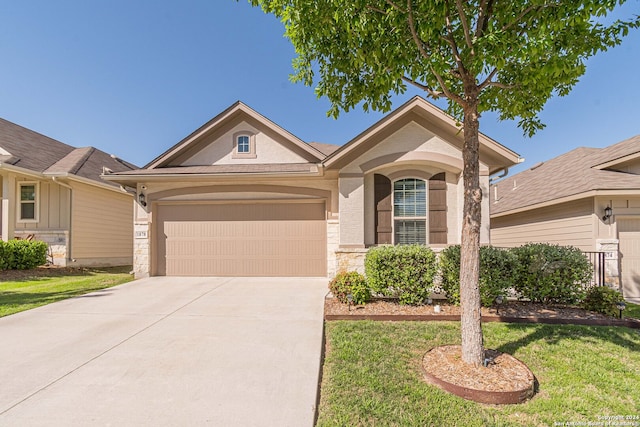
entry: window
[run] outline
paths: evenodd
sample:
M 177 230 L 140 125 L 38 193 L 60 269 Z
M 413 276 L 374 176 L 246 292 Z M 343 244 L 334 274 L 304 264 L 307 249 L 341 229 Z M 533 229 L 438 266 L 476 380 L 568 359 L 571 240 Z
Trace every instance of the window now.
M 250 148 L 249 137 L 245 135 L 241 135 L 243 136 L 238 136 L 237 143 L 237 152 L 240 153 L 248 153 L 250 152 Z
M 37 183 L 25 183 L 19 183 L 19 221 L 28 221 L 33 222 L 37 221 Z
M 255 140 L 255 136 L 252 132 L 242 131 L 234 134 L 233 139 L 234 150 L 233 151 L 232 158 L 256 158 Z
M 426 223 L 427 210 L 426 197 L 426 183 L 424 180 L 411 178 L 395 181 L 393 187 L 393 205 L 394 227 L 394 244 L 427 244 Z

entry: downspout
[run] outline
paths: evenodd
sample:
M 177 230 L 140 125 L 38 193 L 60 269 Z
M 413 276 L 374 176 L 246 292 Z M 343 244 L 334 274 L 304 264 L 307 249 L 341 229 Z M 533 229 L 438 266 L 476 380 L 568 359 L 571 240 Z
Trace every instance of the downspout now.
M 71 257 L 72 247 L 72 217 L 73 195 L 73 188 L 69 185 L 63 182 L 58 180 L 56 176 L 52 176 L 51 178 L 53 182 L 69 190 L 69 225 L 67 249 L 67 255 L 66 262 L 71 262 L 73 258 Z

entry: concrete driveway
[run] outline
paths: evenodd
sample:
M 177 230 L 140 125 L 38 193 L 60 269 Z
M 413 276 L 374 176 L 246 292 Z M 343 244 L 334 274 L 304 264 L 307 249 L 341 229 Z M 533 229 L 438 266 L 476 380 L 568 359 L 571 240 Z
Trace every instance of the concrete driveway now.
M 135 426 L 313 426 L 321 356 L 323 297 L 327 291 L 327 279 L 297 278 L 173 278 L 160 277 L 140 280 L 0 319 L 0 426 L 81 426 L 92 425 Z

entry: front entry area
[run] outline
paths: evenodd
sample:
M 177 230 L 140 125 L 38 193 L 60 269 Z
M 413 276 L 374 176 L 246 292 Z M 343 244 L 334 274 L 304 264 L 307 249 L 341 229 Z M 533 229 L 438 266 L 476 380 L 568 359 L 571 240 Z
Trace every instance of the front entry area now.
M 325 203 L 316 201 L 284 202 L 252 202 L 243 203 L 193 202 L 167 203 L 158 204 L 155 231 L 156 249 L 154 275 L 168 276 L 312 277 L 326 277 L 327 269 Z

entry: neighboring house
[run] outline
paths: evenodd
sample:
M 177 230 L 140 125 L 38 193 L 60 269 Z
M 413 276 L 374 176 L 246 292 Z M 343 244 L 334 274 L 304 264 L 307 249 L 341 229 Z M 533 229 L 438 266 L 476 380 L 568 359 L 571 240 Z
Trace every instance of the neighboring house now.
M 135 215 L 134 269 L 138 277 L 151 275 L 278 276 L 331 276 L 341 269 L 362 269 L 367 248 L 381 244 L 421 243 L 440 248 L 460 241 L 462 210 L 462 134 L 454 119 L 421 98 L 415 97 L 341 147 L 326 144 L 306 143 L 240 102 L 234 104 L 148 164 L 144 169 L 104 175 L 104 179 L 136 189 L 138 203 Z M 519 155 L 481 134 L 480 167 L 482 189 L 488 192 L 490 175 L 518 162 Z M 489 243 L 488 198 L 483 203 L 482 242 Z
M 2 202 L 0 208 L 1 239 L 5 241 L 16 238 L 34 238 L 48 243 L 53 264 L 63 266 L 92 266 L 131 265 L 133 256 L 133 196 L 118 185 L 104 181 L 99 177 L 105 170 L 122 171 L 134 169 L 132 165 L 109 155 L 93 147 L 75 148 L 0 118 L 0 194 Z
M 631 301 L 640 302 L 640 135 L 602 149 L 581 147 L 548 161 L 535 165 L 528 170 L 502 180 L 491 187 L 491 243 L 496 246 L 510 247 L 532 242 L 545 242 L 575 246 L 584 251 L 604 251 L 606 255 L 607 282 L 612 286 L 621 288 L 625 297 Z

